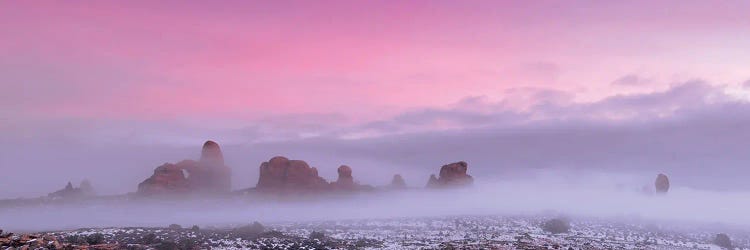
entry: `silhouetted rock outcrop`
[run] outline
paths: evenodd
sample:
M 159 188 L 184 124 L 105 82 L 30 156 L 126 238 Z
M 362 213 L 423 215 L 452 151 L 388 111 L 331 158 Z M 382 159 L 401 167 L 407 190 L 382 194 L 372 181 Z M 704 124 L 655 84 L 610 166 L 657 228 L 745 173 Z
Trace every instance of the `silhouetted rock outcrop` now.
M 439 187 L 457 187 L 468 186 L 473 184 L 473 177 L 467 174 L 468 166 L 466 162 L 460 161 L 462 162 L 457 162 L 448 164 L 441 167 L 439 175 L 439 178 L 435 178 L 433 174 L 428 182 L 427 187 Z
M 64 188 L 49 194 L 48 195 L 49 198 L 58 199 L 62 199 L 81 198 L 94 195 L 93 187 L 91 185 L 87 180 L 81 182 L 78 188 L 74 187 L 70 181 Z
M 396 189 L 402 189 L 407 187 L 407 186 L 404 180 L 401 175 L 397 174 L 393 176 L 393 177 L 389 187 Z
M 96 194 L 96 193 L 93 187 L 88 179 L 83 179 L 79 185 L 79 188 L 84 195 L 88 196 L 92 196 Z
M 256 189 L 263 190 L 293 190 L 304 191 L 325 189 L 328 185 L 327 181 L 320 177 L 316 168 L 310 167 L 306 162 L 299 160 L 290 160 L 281 156 L 272 157 L 268 162 L 263 162 L 260 167 L 260 174 Z
M 667 193 L 670 187 L 669 179 L 666 175 L 659 173 L 655 181 L 655 189 L 656 193 Z
M 166 163 L 156 168 L 153 175 L 138 185 L 138 193 L 147 195 L 158 194 L 210 193 L 222 193 L 230 191 L 231 185 L 231 169 L 224 164 L 223 156 L 219 146 L 216 142 L 210 141 L 206 141 L 203 146 L 200 159 L 199 161 L 189 160 L 184 160 L 176 164 Z
M 438 180 L 434 174 L 431 174 L 426 185 L 427 188 L 435 188 L 439 186 Z

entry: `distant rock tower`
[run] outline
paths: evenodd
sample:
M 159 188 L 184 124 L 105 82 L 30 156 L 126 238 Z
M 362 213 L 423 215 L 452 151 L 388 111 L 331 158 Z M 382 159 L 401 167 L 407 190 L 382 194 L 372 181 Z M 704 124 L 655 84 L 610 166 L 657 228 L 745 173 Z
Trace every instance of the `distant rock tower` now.
M 655 189 L 656 193 L 663 194 L 667 193 L 670 187 L 669 179 L 666 175 L 659 173 L 661 174 L 658 174 L 656 179 L 655 182 Z
M 214 142 L 215 141 L 207 140 L 203 145 L 200 160 L 201 162 L 210 163 L 218 165 L 224 165 L 224 161 L 222 152 L 218 143 Z
M 355 186 L 354 180 L 352 174 L 352 168 L 346 165 L 341 165 L 337 170 L 338 176 L 337 180 L 335 182 L 336 185 L 341 188 L 351 188 Z
M 199 161 L 189 160 L 184 160 L 177 163 L 166 163 L 160 166 L 155 169 L 153 175 L 142 182 L 138 186 L 138 193 L 144 195 L 167 194 L 204 193 L 226 193 L 230 191 L 231 187 L 231 168 L 225 165 L 222 153 L 218 143 L 209 140 L 204 143 L 202 149 Z
M 397 174 L 395 175 L 394 175 L 391 182 L 390 187 L 396 189 L 402 189 L 407 188 L 405 181 L 401 175 Z
M 473 177 L 467 174 L 468 166 L 467 162 L 459 161 L 461 162 L 456 162 L 445 165 L 440 168 L 439 178 L 436 178 L 435 175 L 431 175 L 429 180 L 426 186 L 429 188 L 459 187 L 469 186 L 473 184 Z

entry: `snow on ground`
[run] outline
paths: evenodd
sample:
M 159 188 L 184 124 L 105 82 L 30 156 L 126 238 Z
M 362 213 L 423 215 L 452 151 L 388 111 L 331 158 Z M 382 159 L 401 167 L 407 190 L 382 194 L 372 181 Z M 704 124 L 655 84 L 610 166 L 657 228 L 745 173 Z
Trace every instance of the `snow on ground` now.
M 606 220 L 571 218 L 571 230 L 566 233 L 554 234 L 544 231 L 541 226 L 549 217 L 517 216 L 449 216 L 441 217 L 375 219 L 299 222 L 285 222 L 269 223 L 265 225 L 265 233 L 250 237 L 227 228 L 207 227 L 198 230 L 166 228 L 123 228 L 83 229 L 53 233 L 63 239 L 77 235 L 86 236 L 101 232 L 107 242 L 142 244 L 143 238 L 151 233 L 160 240 L 180 243 L 188 241 L 199 248 L 226 249 L 499 249 L 721 249 L 711 243 L 716 233 L 728 233 L 737 249 L 750 249 L 750 234 L 746 231 L 718 232 L 710 227 L 688 226 L 675 226 L 642 222 L 615 222 Z M 321 232 L 326 236 L 321 239 L 311 239 L 312 232 Z

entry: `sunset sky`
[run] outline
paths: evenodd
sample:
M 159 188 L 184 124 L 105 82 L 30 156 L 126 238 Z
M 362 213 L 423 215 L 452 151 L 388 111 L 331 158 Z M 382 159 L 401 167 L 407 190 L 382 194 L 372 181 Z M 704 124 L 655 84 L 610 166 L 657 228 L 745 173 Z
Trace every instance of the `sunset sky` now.
M 676 159 L 705 164 L 688 168 L 665 168 L 696 182 L 713 160 L 722 160 L 727 167 L 717 169 L 716 178 L 734 178 L 749 156 L 745 125 L 750 125 L 750 1 L 678 1 L 63 1 L 0 1 L 0 139 L 0 169 L 6 173 L 23 173 L 22 167 L 55 174 L 43 177 L 51 183 L 31 192 L 37 195 L 85 175 L 130 174 L 123 180 L 101 183 L 102 189 L 114 192 L 128 191 L 134 185 L 160 163 L 180 161 L 182 156 L 192 156 L 204 139 L 216 139 L 231 152 L 254 151 L 252 158 L 235 154 L 234 172 L 256 174 L 257 164 L 277 154 L 321 159 L 325 169 L 335 169 L 338 156 L 366 165 L 379 165 L 380 156 L 396 169 L 412 164 L 432 166 L 451 159 L 401 158 L 406 152 L 379 151 L 372 141 L 399 138 L 399 146 L 415 144 L 415 155 L 449 151 L 471 163 L 472 153 L 430 147 L 447 141 L 494 148 L 500 139 L 482 145 L 480 133 L 517 136 L 512 130 L 544 138 L 544 131 L 569 135 L 575 148 L 594 149 L 601 142 L 586 144 L 586 138 L 637 138 L 606 153 L 612 155 L 598 163 L 617 166 L 618 157 L 663 165 L 681 165 Z M 559 154 L 552 162 L 533 162 L 539 168 L 576 164 L 581 151 L 562 152 L 554 147 L 545 150 Z M 8 175 L 0 175 L 0 198 L 23 193 L 6 187 L 21 183 Z M 541 147 L 520 137 L 519 152 L 530 154 Z M 478 157 L 489 163 L 495 157 L 505 159 L 502 152 L 487 152 Z M 252 185 L 254 176 L 236 177 L 241 185 Z M 663 155 L 643 148 L 658 142 Z M 165 148 L 180 148 L 170 155 L 153 153 Z M 435 169 L 414 170 L 415 179 Z M 668 133 L 684 127 L 686 137 Z M 650 174 L 666 169 L 639 167 Z M 302 149 L 312 140 L 322 144 Z M 648 141 L 656 136 L 666 136 L 662 141 Z M 686 142 L 698 148 L 684 149 Z

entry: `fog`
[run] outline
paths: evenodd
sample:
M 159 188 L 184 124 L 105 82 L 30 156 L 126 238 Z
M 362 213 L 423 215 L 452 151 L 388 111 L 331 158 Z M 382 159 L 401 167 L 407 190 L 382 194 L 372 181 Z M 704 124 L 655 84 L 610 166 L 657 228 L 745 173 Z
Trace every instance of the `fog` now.
M 720 89 L 698 82 L 689 82 L 661 92 L 610 97 L 594 103 L 558 104 L 543 102 L 524 113 L 501 109 L 485 114 L 464 108 L 478 106 L 476 99 L 463 100 L 454 108 L 407 112 L 390 119 L 349 127 L 312 124 L 322 132 L 310 137 L 288 136 L 285 131 L 266 131 L 258 127 L 285 127 L 272 123 L 239 129 L 198 128 L 180 125 L 176 122 L 148 122 L 89 120 L 49 120 L 29 122 L 22 119 L 0 124 L 3 138 L 0 148 L 0 198 L 39 197 L 62 188 L 68 180 L 76 183 L 87 177 L 99 195 L 116 195 L 130 193 L 162 163 L 198 158 L 203 141 L 210 139 L 220 142 L 227 164 L 232 168 L 232 187 L 236 190 L 254 187 L 258 179 L 260 163 L 278 155 L 305 161 L 329 181 L 336 180 L 336 167 L 345 164 L 352 167 L 355 181 L 374 186 L 386 185 L 394 174 L 401 174 L 413 190 L 406 192 L 380 192 L 293 202 L 268 201 L 255 196 L 160 203 L 127 201 L 95 202 L 58 207 L 44 206 L 0 209 L 0 228 L 11 230 L 40 230 L 83 227 L 193 225 L 221 225 L 259 221 L 263 222 L 479 214 L 558 214 L 576 216 L 715 224 L 749 228 L 750 192 L 747 143 L 750 138 L 750 104 L 717 93 Z M 468 174 L 475 176 L 475 185 L 471 189 L 431 191 L 422 190 L 430 174 L 437 174 L 441 165 L 458 161 L 468 161 Z M 671 188 L 669 194 L 662 196 L 644 194 L 643 186 L 651 187 L 658 172 L 670 176 Z M 458 123 L 460 129 L 438 130 L 428 129 L 436 120 Z M 347 134 L 372 130 L 389 133 L 348 139 Z M 296 132 L 309 129 L 292 119 L 283 122 Z M 620 119 L 605 119 L 611 113 L 636 115 Z M 271 136 L 277 140 L 260 140 Z M 494 107 L 493 103 L 479 105 Z
M 468 98 L 447 109 L 427 109 L 403 113 L 390 119 L 351 126 L 341 126 L 311 122 L 317 120 L 310 115 L 267 122 L 252 122 L 241 128 L 194 127 L 172 120 L 159 122 L 94 120 L 39 120 L 13 119 L 0 124 L 0 198 L 39 197 L 63 187 L 67 181 L 78 182 L 87 177 L 99 194 L 120 194 L 135 191 L 137 184 L 152 174 L 154 168 L 164 163 L 197 158 L 203 141 L 211 139 L 221 143 L 227 163 L 233 170 L 232 182 L 234 189 L 253 187 L 257 181 L 259 164 L 277 155 L 305 161 L 319 170 L 321 176 L 329 180 L 336 179 L 336 168 L 345 163 L 353 168 L 354 178 L 364 184 L 381 185 L 389 182 L 393 174 L 402 174 L 409 185 L 420 186 L 445 163 L 463 161 L 469 162 L 469 173 L 478 176 L 477 180 L 490 179 L 506 182 L 535 175 L 535 171 L 598 171 L 619 175 L 667 173 L 679 186 L 702 190 L 737 192 L 750 190 L 747 143 L 750 139 L 750 102 L 733 99 L 722 93 L 722 88 L 696 81 L 676 85 L 662 92 L 612 96 L 596 102 L 560 104 L 549 101 L 556 95 L 567 94 L 544 91 L 543 101 L 526 112 L 503 109 L 501 104 L 481 102 L 481 98 Z M 435 130 L 430 128 L 437 120 L 454 123 L 461 129 Z M 377 136 L 347 139 L 345 135 L 375 130 Z M 631 115 L 624 118 L 606 119 L 612 113 Z M 299 137 L 301 132 L 312 131 L 317 136 Z M 28 185 L 29 181 L 19 175 L 34 179 L 34 185 Z M 477 112 L 487 108 L 495 111 L 487 113 Z
M 674 187 L 665 195 L 654 195 L 643 191 L 643 186 L 653 186 L 653 176 L 640 175 L 582 174 L 554 172 L 545 172 L 528 179 L 515 181 L 477 181 L 471 188 L 430 190 L 415 188 L 403 191 L 383 190 L 377 192 L 311 196 L 304 198 L 271 199 L 254 195 L 188 200 L 145 201 L 138 200 L 97 201 L 60 205 L 6 208 L 0 209 L 0 228 L 13 231 L 30 231 L 72 229 L 87 227 L 164 226 L 171 224 L 226 227 L 257 221 L 265 223 L 387 218 L 471 215 L 538 216 L 561 216 L 634 221 L 650 223 L 678 223 L 696 226 L 703 225 L 733 229 L 750 227 L 750 217 L 746 216 L 750 208 L 749 192 L 722 192 L 704 191 L 681 187 Z

